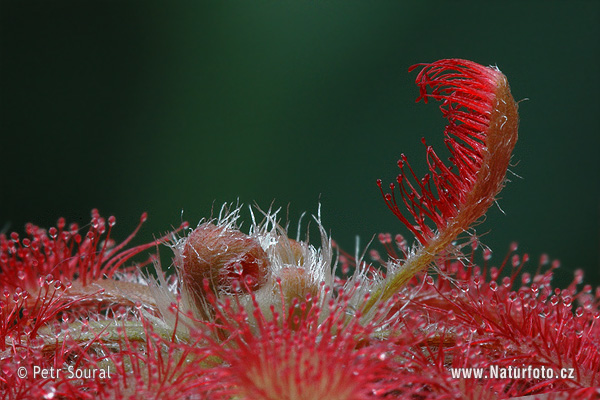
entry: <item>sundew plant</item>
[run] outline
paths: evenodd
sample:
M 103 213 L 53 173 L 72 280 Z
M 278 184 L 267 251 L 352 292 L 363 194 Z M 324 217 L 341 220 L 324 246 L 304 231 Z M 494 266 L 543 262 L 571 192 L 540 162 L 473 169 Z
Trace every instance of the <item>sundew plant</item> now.
M 354 257 L 336 247 L 321 221 L 320 210 L 312 219 L 320 234 L 319 246 L 291 232 L 276 210 L 225 204 L 217 215 L 202 220 L 195 227 L 185 223 L 171 233 L 143 246 L 127 247 L 141 225 L 121 244 L 112 239 L 116 217 L 103 218 L 93 209 L 91 223 L 84 228 L 61 219 L 49 230 L 28 223 L 24 233 L 0 234 L 0 399 L 195 399 L 238 400 L 481 399 L 512 398 L 534 395 L 541 399 L 589 399 L 600 397 L 600 289 L 585 284 L 582 271 L 577 271 L 568 287 L 553 287 L 552 278 L 556 265 L 543 256 L 537 265 L 513 246 L 505 258 L 495 263 L 473 228 L 495 201 L 505 182 L 518 132 L 518 111 L 505 76 L 495 67 L 485 67 L 467 60 L 450 59 L 414 66 L 421 101 L 436 100 L 448 122 L 443 136 L 451 157 L 446 163 L 426 144 L 427 175 L 419 177 L 402 154 L 396 181 L 388 185 L 378 181 L 385 204 L 410 233 L 410 237 L 380 233 L 376 245 Z M 131 258 L 144 252 L 157 271 L 151 274 Z M 172 266 L 162 266 L 155 252 L 173 251 Z

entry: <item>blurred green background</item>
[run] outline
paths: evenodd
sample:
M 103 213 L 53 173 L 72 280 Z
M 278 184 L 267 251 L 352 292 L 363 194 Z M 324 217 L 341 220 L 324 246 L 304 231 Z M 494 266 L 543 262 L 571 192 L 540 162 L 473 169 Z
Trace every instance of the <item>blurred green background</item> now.
M 51 227 L 59 216 L 85 225 L 92 207 L 117 218 L 117 238 L 125 238 L 145 210 L 150 216 L 137 242 L 146 241 L 186 219 L 194 224 L 224 202 L 236 201 L 268 208 L 271 202 L 287 210 L 293 227 L 302 211 L 316 213 L 320 201 L 325 226 L 341 246 L 353 254 L 357 234 L 363 247 L 376 232 L 409 233 L 387 209 L 374 182 L 378 177 L 389 183 L 397 175 L 396 161 L 404 151 L 420 174 L 425 172 L 423 136 L 441 152 L 444 121 L 436 105 L 414 104 L 418 93 L 409 65 L 454 57 L 498 65 L 509 78 L 515 99 L 529 99 L 520 104 L 521 126 L 512 169 L 517 175 L 501 194 L 500 205 L 506 215 L 494 206 L 477 230 L 494 252 L 494 263 L 500 262 L 512 241 L 519 241 L 519 252 L 532 255 L 531 269 L 542 252 L 561 260 L 560 284 L 570 282 L 574 269 L 585 268 L 588 282 L 600 283 L 599 226 L 599 127 L 600 3 L 596 1 L 431 2 L 371 1 L 233 1 L 189 2 L 121 1 L 1 1 L 0 24 L 0 155 L 2 163 L 0 194 L 0 228 L 22 231 L 25 221 Z

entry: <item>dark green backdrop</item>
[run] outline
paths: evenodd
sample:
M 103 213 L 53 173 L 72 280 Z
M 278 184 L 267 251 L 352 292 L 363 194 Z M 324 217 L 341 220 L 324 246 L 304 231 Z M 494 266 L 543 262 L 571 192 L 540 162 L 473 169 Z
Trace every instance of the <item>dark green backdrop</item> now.
M 585 268 L 589 280 L 599 283 L 599 120 L 600 4 L 596 1 L 519 1 L 494 3 L 450 1 L 292 1 L 132 2 L 1 1 L 1 60 L 0 225 L 21 231 L 28 220 L 49 227 L 59 216 L 85 223 L 93 206 L 106 216 L 117 215 L 117 236 L 124 238 L 145 210 L 151 216 L 138 240 L 145 241 L 186 219 L 193 223 L 210 213 L 213 203 L 239 200 L 268 207 L 271 202 L 289 208 L 293 224 L 303 210 L 314 214 L 321 201 L 324 225 L 343 247 L 353 252 L 356 234 L 364 245 L 377 231 L 407 232 L 385 207 L 374 180 L 392 181 L 397 173 L 395 162 L 405 152 L 420 172 L 426 170 L 422 135 L 441 151 L 444 122 L 436 105 L 414 104 L 418 92 L 407 69 L 412 64 L 456 56 L 498 66 L 509 77 L 515 99 L 529 99 L 521 103 L 520 139 L 514 157 L 516 175 L 501 195 L 500 205 L 507 215 L 493 207 L 479 230 L 499 261 L 513 240 L 536 260 L 543 251 L 563 262 L 559 278 L 569 280 L 575 268 Z

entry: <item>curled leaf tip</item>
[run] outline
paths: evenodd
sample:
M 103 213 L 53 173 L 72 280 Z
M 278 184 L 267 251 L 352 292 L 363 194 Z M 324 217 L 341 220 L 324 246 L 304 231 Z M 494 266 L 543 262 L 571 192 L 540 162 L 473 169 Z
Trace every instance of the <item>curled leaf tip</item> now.
M 415 236 L 421 246 L 387 282 L 385 288 L 376 297 L 386 301 L 415 273 L 427 267 L 441 251 L 447 248 L 456 237 L 484 215 L 504 185 L 506 173 L 518 134 L 518 116 L 517 105 L 511 94 L 507 79 L 497 67 L 485 67 L 471 61 L 458 59 L 446 59 L 427 64 L 418 64 L 411 67 L 409 71 L 422 67 L 416 78 L 420 91 L 419 100 L 426 102 L 431 99 L 441 102 L 440 108 L 448 123 L 444 132 L 444 141 L 451 154 L 449 165 L 443 162 L 431 146 L 426 145 L 427 162 L 429 171 L 423 178 L 418 179 L 404 154 L 398 163 L 401 171 L 395 182 L 391 184 L 389 194 L 384 191 L 381 180 L 377 182 L 387 205 L 394 214 Z

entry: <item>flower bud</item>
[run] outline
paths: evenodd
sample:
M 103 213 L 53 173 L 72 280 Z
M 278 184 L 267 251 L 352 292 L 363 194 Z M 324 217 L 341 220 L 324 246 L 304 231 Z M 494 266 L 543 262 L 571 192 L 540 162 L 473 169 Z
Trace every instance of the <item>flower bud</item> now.
M 279 255 L 282 264 L 286 265 L 295 266 L 299 266 L 303 265 L 304 261 L 304 251 L 303 247 L 301 243 L 295 240 L 283 237 L 281 237 L 278 242 L 275 248 L 275 253 Z
M 184 244 L 182 255 L 183 279 L 184 284 L 194 297 L 196 302 L 204 303 L 206 288 L 217 294 L 221 293 L 232 294 L 254 291 L 258 289 L 266 282 L 269 264 L 267 255 L 257 240 L 237 230 L 217 226 L 211 223 L 202 223 L 188 237 Z
M 314 300 L 319 294 L 319 288 L 318 283 L 313 280 L 308 272 L 303 268 L 287 267 L 282 269 L 278 272 L 277 285 L 274 289 L 275 293 L 280 291 L 285 308 L 289 311 L 288 320 L 289 327 L 295 330 L 299 327 L 300 321 L 306 317 L 306 314 L 311 307 Z M 293 307 L 296 301 L 297 306 Z

